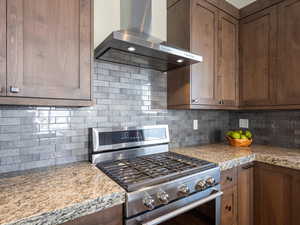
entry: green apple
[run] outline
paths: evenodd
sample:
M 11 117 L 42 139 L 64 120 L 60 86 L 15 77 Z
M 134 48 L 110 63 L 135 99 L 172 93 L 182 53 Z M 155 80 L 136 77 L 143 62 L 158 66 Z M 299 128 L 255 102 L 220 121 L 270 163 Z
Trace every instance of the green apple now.
M 245 133 L 245 136 L 250 139 L 251 139 L 253 135 L 252 134 L 248 129 Z
M 235 139 L 240 139 L 241 138 L 241 134 L 238 132 L 233 132 L 231 135 L 232 138 Z

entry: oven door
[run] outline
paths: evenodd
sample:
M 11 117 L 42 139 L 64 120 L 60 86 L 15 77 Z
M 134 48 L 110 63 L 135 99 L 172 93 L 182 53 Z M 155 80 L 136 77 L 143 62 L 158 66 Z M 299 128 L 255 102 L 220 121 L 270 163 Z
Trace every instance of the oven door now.
M 152 211 L 149 211 L 143 214 L 133 218 L 125 220 L 125 225 L 220 225 L 221 196 L 223 194 L 220 190 L 219 185 L 210 190 L 210 194 L 203 197 L 203 193 L 197 193 L 168 204 Z

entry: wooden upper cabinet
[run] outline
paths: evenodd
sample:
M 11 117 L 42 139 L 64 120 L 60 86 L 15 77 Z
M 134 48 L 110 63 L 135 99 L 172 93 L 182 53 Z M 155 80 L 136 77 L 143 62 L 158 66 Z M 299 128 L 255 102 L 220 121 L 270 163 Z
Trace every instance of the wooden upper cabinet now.
M 91 100 L 91 81 L 92 43 L 92 24 L 91 20 L 92 10 L 92 0 L 8 0 L 7 6 L 7 96 L 14 97 L 20 97 L 48 99 L 81 100 Z
M 227 106 L 237 106 L 237 89 L 238 67 L 238 35 L 239 25 L 238 21 L 226 13 L 220 12 L 219 17 L 219 53 L 218 61 L 217 84 L 217 93 L 218 99 L 221 99 L 223 104 Z
M 191 8 L 192 12 L 191 19 L 191 51 L 197 54 L 202 55 L 204 60 L 203 63 L 199 63 L 192 65 L 191 72 L 191 104 L 201 104 L 216 105 L 218 104 L 216 86 L 216 71 L 217 65 L 218 43 L 218 9 L 211 5 L 205 1 L 199 0 L 194 0 Z
M 276 70 L 276 59 L 277 11 L 277 7 L 272 7 L 246 18 L 241 21 L 240 32 L 240 102 L 242 106 L 260 106 L 271 105 L 274 103 L 273 92 L 273 80 Z
M 236 101 L 237 95 L 236 90 L 238 59 L 237 43 L 238 37 L 238 21 L 217 7 L 214 2 L 210 2 L 203 0 L 192 0 L 190 1 L 180 0 L 176 2 L 169 0 L 168 17 L 168 43 L 177 47 L 185 49 L 199 55 L 203 56 L 203 62 L 187 67 L 168 72 L 168 107 L 180 109 L 199 109 L 203 108 L 208 109 L 223 109 L 236 107 Z
M 0 0 L 0 96 L 6 95 L 6 0 Z
M 276 89 L 277 105 L 292 105 L 296 104 L 300 105 L 300 68 L 299 64 L 300 54 L 300 0 L 287 0 L 279 5 L 279 16 L 278 53 L 278 72 L 276 82 Z

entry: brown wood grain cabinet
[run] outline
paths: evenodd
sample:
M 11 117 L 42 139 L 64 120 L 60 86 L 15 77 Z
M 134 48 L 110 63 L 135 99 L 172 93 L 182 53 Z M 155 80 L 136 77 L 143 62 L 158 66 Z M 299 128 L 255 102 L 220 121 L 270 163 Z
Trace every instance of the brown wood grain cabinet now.
M 299 214 L 300 206 L 300 172 L 297 172 L 295 176 L 293 177 L 292 194 L 292 216 L 291 221 L 292 219 L 291 225 L 298 225 L 300 222 L 300 212 Z
M 293 202 L 300 198 L 296 195 L 294 200 L 292 197 L 292 192 L 294 171 L 285 168 L 277 167 L 259 163 L 257 163 L 255 167 L 254 174 L 254 221 L 255 225 L 291 225 L 292 218 L 293 212 Z M 297 209 L 298 214 L 300 209 Z
M 221 206 L 221 225 L 237 225 L 237 211 L 238 207 L 237 196 L 237 191 L 236 187 L 231 187 L 233 188 L 230 188 L 223 190 L 224 193 L 222 197 Z
M 219 13 L 219 32 L 218 39 L 219 37 L 218 47 L 219 53 L 218 57 L 217 85 L 218 99 L 222 99 L 225 106 L 236 106 L 238 97 L 238 70 L 239 66 L 238 47 L 238 41 L 239 25 L 238 21 L 231 16 L 221 11 Z
M 238 167 L 237 186 L 237 191 L 238 195 L 237 199 L 238 203 L 238 207 L 237 211 L 238 217 L 238 224 L 241 225 L 254 225 L 253 222 L 253 202 L 254 174 L 254 165 L 253 163 L 249 163 Z
M 224 193 L 221 203 L 221 225 L 228 225 L 237 224 L 240 225 L 299 225 L 300 217 L 299 211 L 300 207 L 300 171 L 298 170 L 276 166 L 259 162 L 252 162 L 235 168 L 221 172 L 221 188 Z
M 221 189 L 224 193 L 222 197 L 221 204 L 221 225 L 237 225 L 238 207 L 238 202 L 237 181 L 237 168 L 233 168 L 233 169 L 222 171 L 221 176 Z
M 279 24 L 278 29 L 278 59 L 277 64 L 278 72 L 276 78 L 276 95 L 277 105 L 300 105 L 300 68 L 299 64 L 300 54 L 300 0 L 286 0 L 279 5 L 278 12 L 278 18 Z
M 274 104 L 274 94 L 273 85 L 276 69 L 276 54 L 277 32 L 277 7 L 272 7 L 248 17 L 240 21 L 240 106 L 265 106 Z
M 300 109 L 300 67 L 298 62 L 300 57 L 300 31 L 299 27 L 300 15 L 300 0 L 258 0 L 239 11 L 225 5 L 223 0 L 192 0 L 188 1 L 178 0 L 169 0 L 168 17 L 168 42 L 178 47 L 183 48 L 203 56 L 204 61 L 195 65 L 174 71 L 168 72 L 168 107 L 178 109 Z
M 63 225 L 123 225 L 123 207 L 122 205 L 118 205 L 111 208 L 106 209 L 99 212 L 76 219 L 62 224 Z
M 168 108 L 185 108 L 189 109 L 198 108 L 223 108 L 236 106 L 237 93 L 236 91 L 238 60 L 238 48 L 237 44 L 238 38 L 238 21 L 230 15 L 225 13 L 214 5 L 204 0 L 196 0 L 186 1 L 180 0 L 168 8 L 168 43 L 175 46 L 182 48 L 203 56 L 204 62 L 180 69 L 168 72 Z
M 7 32 L 6 36 L 7 54 L 6 62 L 7 66 L 6 79 L 6 97 L 0 98 L 0 104 L 27 104 L 31 101 L 33 105 L 49 105 L 83 106 L 91 104 L 91 83 L 93 39 L 93 0 L 29 0 L 9 0 L 6 7 L 7 17 Z M 0 9 L 1 10 L 6 1 L 1 0 Z M 2 43 L 2 36 L 4 31 L 1 31 L 0 46 Z M 4 23 L 2 19 L 0 23 Z

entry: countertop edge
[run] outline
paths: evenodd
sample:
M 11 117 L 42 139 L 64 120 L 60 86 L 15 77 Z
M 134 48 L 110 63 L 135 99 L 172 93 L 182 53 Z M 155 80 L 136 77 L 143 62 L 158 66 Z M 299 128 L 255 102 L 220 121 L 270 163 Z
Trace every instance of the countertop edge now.
M 251 155 L 234 159 L 222 162 L 216 163 L 218 164 L 222 172 L 223 171 L 237 167 L 241 165 L 246 164 L 251 162 L 256 161 L 256 154 L 251 154 Z
M 119 192 L 111 194 L 96 199 L 87 201 L 73 205 L 60 209 L 45 213 L 29 217 L 18 221 L 2 224 L 0 225 L 56 225 L 60 224 L 79 218 L 83 216 L 89 215 L 114 206 L 122 204 L 125 202 L 125 192 Z

